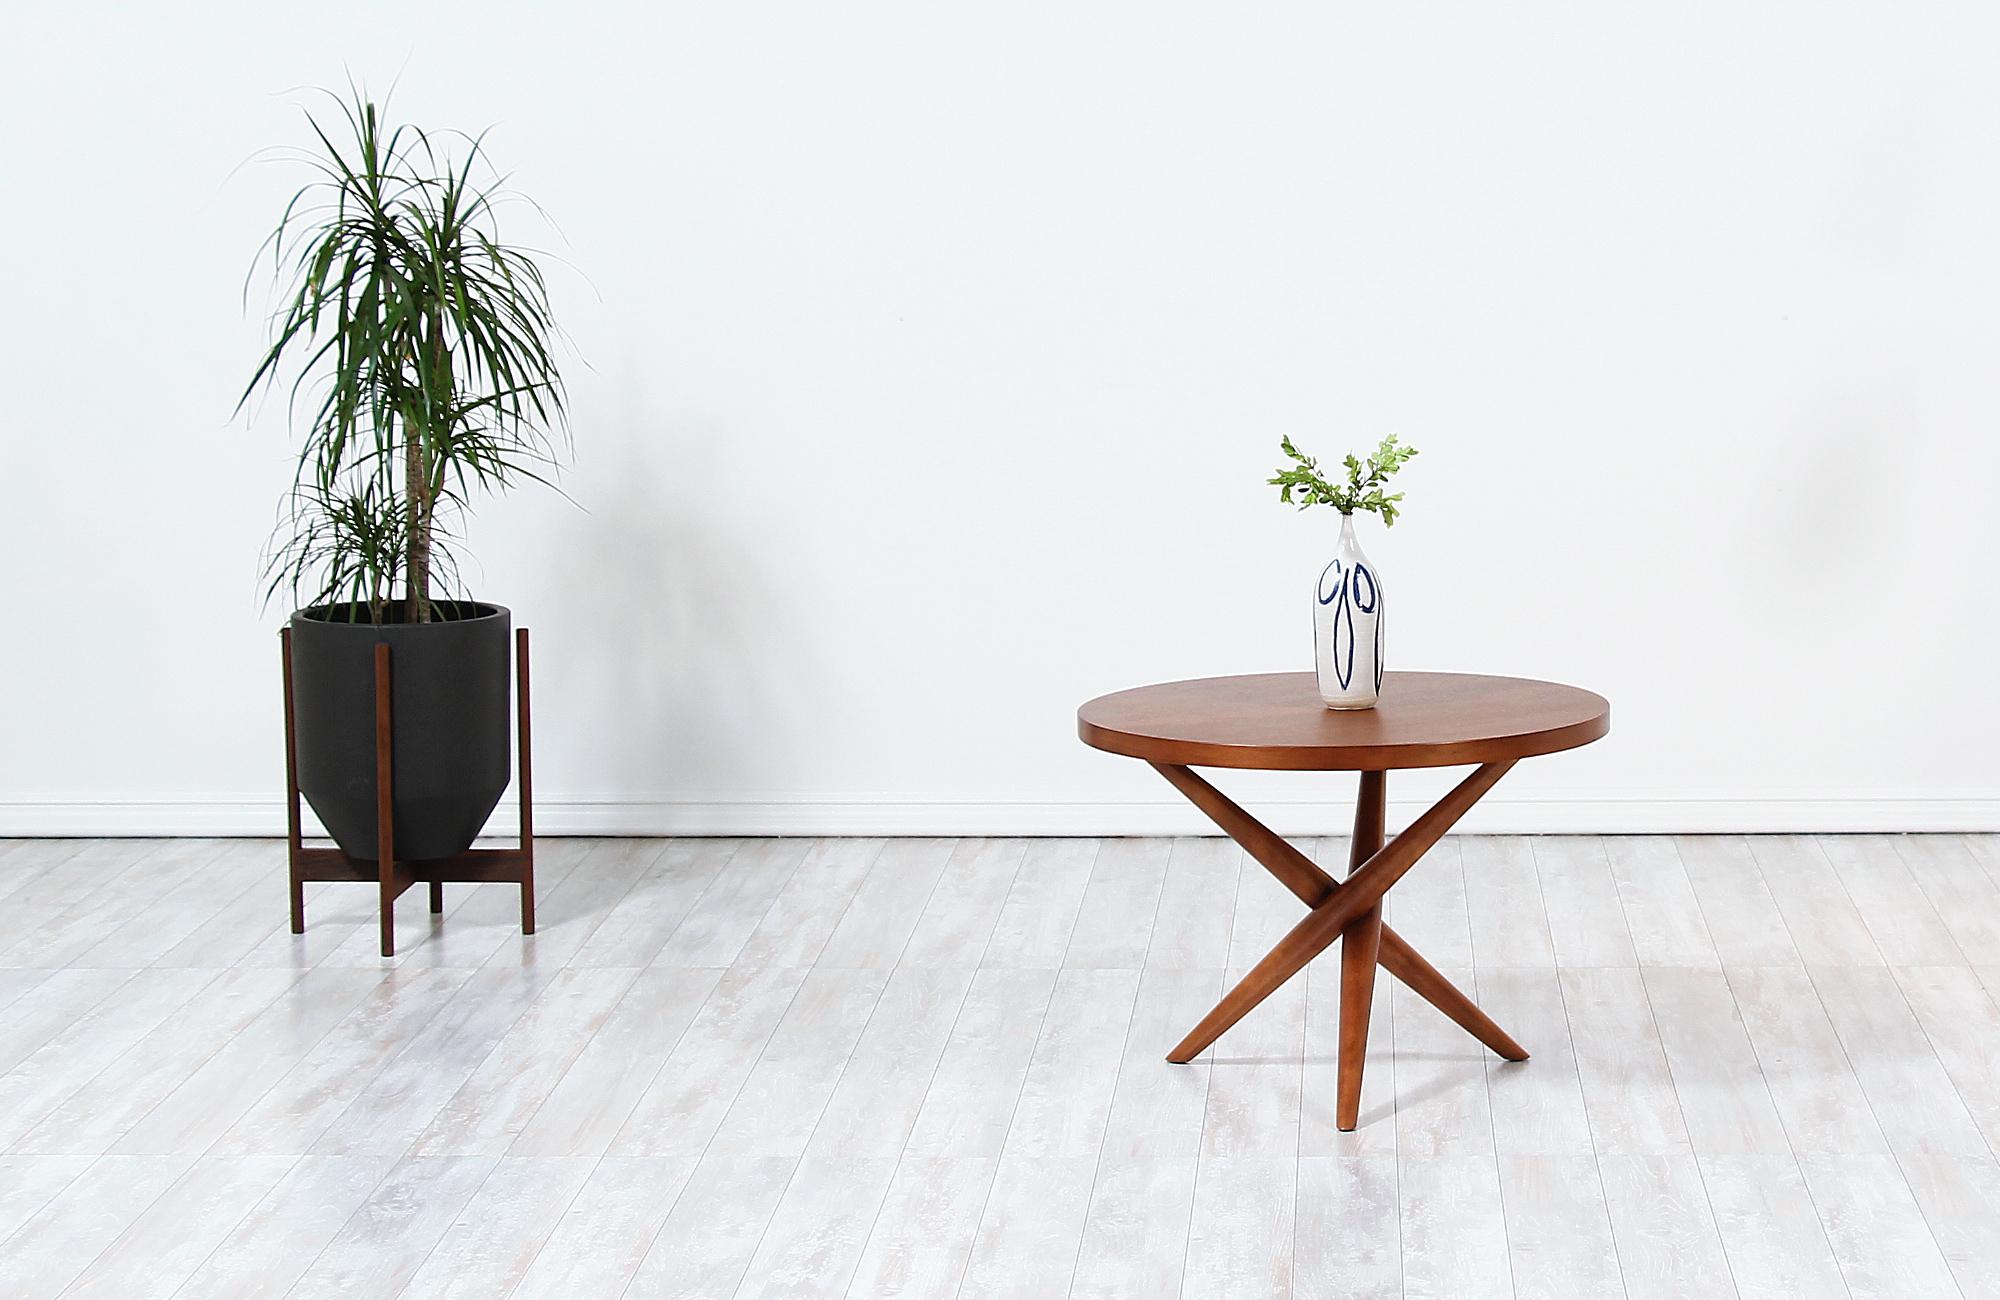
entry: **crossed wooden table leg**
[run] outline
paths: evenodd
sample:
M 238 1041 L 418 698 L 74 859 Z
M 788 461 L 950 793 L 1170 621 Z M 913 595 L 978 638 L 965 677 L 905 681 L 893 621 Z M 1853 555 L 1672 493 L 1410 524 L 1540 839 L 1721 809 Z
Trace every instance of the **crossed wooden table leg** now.
M 1312 910 L 1222 999 L 1166 1058 L 1173 1063 L 1186 1064 L 1337 939 L 1342 940 L 1337 1113 L 1338 1129 L 1351 1132 L 1356 1126 L 1376 967 L 1380 965 L 1503 1058 L 1524 1061 L 1528 1053 L 1382 921 L 1382 897 L 1513 765 L 1510 760 L 1484 763 L 1392 841 L 1385 842 L 1385 772 L 1362 771 L 1346 881 L 1338 881 L 1184 765 L 1152 763 L 1159 772 Z

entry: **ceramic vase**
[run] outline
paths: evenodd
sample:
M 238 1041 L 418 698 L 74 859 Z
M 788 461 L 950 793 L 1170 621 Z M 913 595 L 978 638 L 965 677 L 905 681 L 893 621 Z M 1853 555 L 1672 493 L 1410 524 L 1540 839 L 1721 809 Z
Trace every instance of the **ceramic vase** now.
M 1338 552 L 1319 577 L 1315 605 L 1316 670 L 1319 693 L 1327 708 L 1342 710 L 1368 709 L 1377 705 L 1382 679 L 1382 636 L 1383 594 L 1377 574 L 1357 542 L 1352 516 L 1342 515 Z

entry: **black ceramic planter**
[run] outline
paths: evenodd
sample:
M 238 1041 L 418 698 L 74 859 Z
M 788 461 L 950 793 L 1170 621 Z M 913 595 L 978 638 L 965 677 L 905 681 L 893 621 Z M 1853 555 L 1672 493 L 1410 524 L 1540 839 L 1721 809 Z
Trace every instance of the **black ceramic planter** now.
M 346 607 L 318 607 L 297 611 L 290 620 L 299 789 L 335 841 L 353 859 L 375 861 L 377 848 L 373 655 L 376 643 L 390 645 L 395 853 L 400 861 L 447 858 L 471 846 L 509 783 L 510 613 L 504 607 L 470 602 L 443 602 L 445 609 L 463 616 L 422 624 L 345 622 Z

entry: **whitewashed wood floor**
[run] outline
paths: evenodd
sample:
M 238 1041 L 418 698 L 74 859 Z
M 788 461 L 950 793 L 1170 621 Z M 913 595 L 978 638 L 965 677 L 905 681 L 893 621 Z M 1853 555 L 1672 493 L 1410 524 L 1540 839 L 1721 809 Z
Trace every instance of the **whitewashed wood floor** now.
M 1226 840 L 570 840 L 544 844 L 540 935 L 523 940 L 508 887 L 454 888 L 441 925 L 405 896 L 396 961 L 379 959 L 366 886 L 315 887 L 304 938 L 286 932 L 281 847 L 270 841 L 0 841 L 0 1297 L 768 1297 L 1885 1296 L 2000 1296 L 2000 836 L 1448 839 L 1391 896 L 1391 920 L 1536 1054 L 1505 1065 L 1404 991 L 1382 987 L 1359 1132 L 1333 1130 L 1336 963 L 1322 960 L 1188 1068 L 1164 1065 L 1162 1053 L 1299 914 L 1298 904 Z

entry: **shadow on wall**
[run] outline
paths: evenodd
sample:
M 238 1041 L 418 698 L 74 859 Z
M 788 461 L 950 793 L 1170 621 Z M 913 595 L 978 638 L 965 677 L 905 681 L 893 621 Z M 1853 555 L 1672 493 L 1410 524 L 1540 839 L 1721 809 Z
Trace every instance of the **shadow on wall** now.
M 677 428 L 596 439 L 587 469 L 568 480 L 584 510 L 565 510 L 536 586 L 553 597 L 562 625 L 561 669 L 565 728 L 576 728 L 562 785 L 619 798 L 653 799 L 770 786 L 775 755 L 758 741 L 811 696 L 825 673 L 809 637 L 786 625 L 786 576 L 760 567 L 757 547 L 728 529 L 728 511 L 716 509 L 718 468 L 704 448 L 714 446 L 714 431 Z

